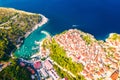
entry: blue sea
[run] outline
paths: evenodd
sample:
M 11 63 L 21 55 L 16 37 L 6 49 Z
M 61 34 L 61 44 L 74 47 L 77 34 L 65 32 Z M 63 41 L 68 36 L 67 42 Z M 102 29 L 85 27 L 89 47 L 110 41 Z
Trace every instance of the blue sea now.
M 32 50 L 33 47 L 36 47 L 35 43 L 33 42 L 37 41 L 41 41 L 45 36 L 45 35 L 40 33 L 40 31 L 44 30 L 48 32 L 52 35 L 58 34 L 59 33 L 67 29 L 74 28 L 76 28 L 88 33 L 89 33 L 95 36 L 95 38 L 104 40 L 108 34 L 113 32 L 120 33 L 120 0 L 0 0 L 0 6 L 3 7 L 10 7 L 18 9 L 27 11 L 29 12 L 40 13 L 46 16 L 49 20 L 49 21 L 47 24 L 33 32 L 29 37 L 25 39 L 24 43 L 20 48 L 20 49 L 15 52 L 15 55 L 19 57 L 22 57 L 27 58 L 37 52 L 39 50 Z M 73 25 L 77 25 L 78 26 L 73 26 Z

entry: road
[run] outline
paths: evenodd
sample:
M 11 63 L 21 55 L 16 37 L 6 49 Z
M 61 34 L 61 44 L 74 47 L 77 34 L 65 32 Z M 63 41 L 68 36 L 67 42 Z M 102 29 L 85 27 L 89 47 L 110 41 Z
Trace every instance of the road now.
M 56 62 L 52 60 L 51 60 L 53 64 L 54 64 L 60 68 L 62 70 L 66 72 L 72 76 L 72 77 L 76 78 L 76 76 L 71 72 L 61 66 Z

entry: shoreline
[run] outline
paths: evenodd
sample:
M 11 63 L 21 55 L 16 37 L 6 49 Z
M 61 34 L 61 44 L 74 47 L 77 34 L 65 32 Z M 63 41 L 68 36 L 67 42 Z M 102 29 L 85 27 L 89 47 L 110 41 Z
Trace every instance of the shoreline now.
M 45 39 L 47 37 L 51 37 L 50 33 L 44 30 L 42 30 L 41 33 L 46 35 Z
M 41 14 L 39 14 L 42 19 L 39 23 L 34 26 L 31 31 L 27 32 L 24 36 L 26 38 L 34 31 L 40 27 L 41 27 L 48 22 L 48 18 L 47 18 Z
M 48 22 L 48 18 L 47 18 L 43 15 L 41 14 L 37 14 L 40 15 L 41 19 L 41 21 L 33 27 L 31 31 L 26 32 L 26 34 L 24 36 L 25 40 L 28 36 L 30 36 L 31 33 L 40 27 L 41 27 L 47 23 Z M 23 39 L 20 44 L 16 45 L 16 46 L 18 50 L 24 41 Z
M 41 33 L 46 35 L 47 36 L 40 41 L 35 43 L 40 45 L 39 46 L 40 51 L 32 55 L 30 58 L 33 58 L 39 55 L 41 55 L 41 44 L 43 44 L 43 40 L 46 38 L 51 38 L 51 35 L 46 31 L 41 31 Z

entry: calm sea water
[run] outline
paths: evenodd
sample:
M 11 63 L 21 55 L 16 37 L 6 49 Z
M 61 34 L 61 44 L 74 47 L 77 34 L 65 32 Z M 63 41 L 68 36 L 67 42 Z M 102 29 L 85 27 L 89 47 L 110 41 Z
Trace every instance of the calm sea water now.
M 41 35 L 40 31 L 43 30 L 47 31 L 53 35 L 54 35 L 63 31 L 67 29 L 74 28 L 76 28 L 92 34 L 98 39 L 104 39 L 106 36 L 107 35 L 112 32 L 120 33 L 120 0 L 0 0 L 0 6 L 3 7 L 10 7 L 27 11 L 31 12 L 40 13 L 44 15 L 48 18 L 49 18 L 49 22 L 43 27 L 40 28 L 32 33 L 24 42 L 23 46 L 21 46 L 20 50 L 17 50 L 15 54 L 22 57 L 24 56 L 27 57 L 30 55 L 34 54 L 37 50 L 32 50 L 32 47 L 35 47 L 34 41 L 37 40 L 37 41 L 41 40 L 46 36 L 42 34 Z M 75 27 L 71 25 L 73 25 L 78 25 Z

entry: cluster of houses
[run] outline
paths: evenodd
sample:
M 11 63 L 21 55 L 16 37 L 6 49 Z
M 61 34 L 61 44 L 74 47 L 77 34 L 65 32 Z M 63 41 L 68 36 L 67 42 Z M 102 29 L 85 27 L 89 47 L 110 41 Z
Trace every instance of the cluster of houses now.
M 84 67 L 83 71 L 79 73 L 82 74 L 87 80 L 91 80 L 93 79 L 98 80 L 96 79 L 113 80 L 119 80 L 120 78 L 120 42 L 118 41 L 112 42 L 114 41 L 108 40 L 103 44 L 98 42 L 93 40 L 94 41 L 92 44 L 88 45 L 87 46 L 86 41 L 83 40 L 82 36 L 86 34 L 81 32 L 75 29 L 71 29 L 65 33 L 58 36 L 55 36 L 54 38 L 60 46 L 62 46 L 66 52 L 68 57 L 71 57 L 73 61 L 78 63 L 82 63 Z M 34 64 L 34 68 L 38 71 L 42 79 L 49 80 L 57 80 L 61 78 L 57 75 L 57 74 L 53 67 L 52 61 L 50 60 L 49 55 L 49 50 L 42 47 L 40 47 L 40 57 L 46 57 L 47 59 L 43 61 L 40 61 L 40 59 L 35 60 L 33 64 Z M 112 56 L 108 49 L 110 46 L 115 47 L 111 50 L 113 51 Z M 108 51 L 106 51 L 107 49 Z
M 48 57 L 47 59 L 43 61 L 36 57 L 39 57 L 37 56 L 32 59 L 34 59 L 33 64 L 34 68 L 36 69 L 39 74 L 40 78 L 43 80 L 56 80 L 60 79 L 60 78 L 56 72 L 53 67 L 53 65 L 50 59 Z M 37 59 L 36 60 L 36 58 L 37 58 Z
M 36 79 L 40 80 L 57 80 L 61 78 L 57 75 L 57 74 L 53 67 L 53 65 L 50 59 L 46 59 L 45 61 L 41 61 L 39 58 L 39 56 L 37 56 L 31 59 L 33 60 L 28 62 L 32 62 L 32 65 L 34 66 L 32 66 L 28 64 L 26 64 L 26 63 L 21 61 L 20 64 L 20 66 L 25 67 L 28 69 L 28 72 L 29 70 L 32 75 L 31 76 L 32 80 L 35 80 L 35 77 L 38 76 L 39 75 L 40 76 Z M 38 73 L 38 75 L 36 74 Z M 41 79 L 38 79 L 39 78 Z
M 100 44 L 96 41 L 95 40 L 92 44 L 88 45 L 87 46 L 86 41 L 84 41 L 82 37 L 83 35 L 83 34 L 85 35 L 86 34 L 81 32 L 75 29 L 71 29 L 69 30 L 65 33 L 58 36 L 55 36 L 55 40 L 56 40 L 58 44 L 64 48 L 67 54 L 67 56 L 72 58 L 72 60 L 78 63 L 82 63 L 84 66 L 84 70 L 81 72 L 80 72 L 87 80 L 91 80 L 93 79 L 98 80 L 96 79 L 101 79 L 101 78 L 105 80 L 119 80 L 120 78 L 120 43 L 119 41 L 115 42 L 111 41 L 107 41 L 105 45 Z M 108 45 L 114 46 L 115 48 L 113 53 L 112 54 L 114 55 L 111 55 L 111 53 L 105 51 L 105 49 L 107 50 L 110 46 Z
M 32 56 L 31 55 L 32 60 L 29 62 L 32 62 L 35 69 L 36 71 L 37 69 L 37 73 L 38 72 L 41 79 L 44 80 L 69 80 L 66 78 L 62 78 L 58 75 L 53 66 L 54 64 L 53 65 L 53 60 L 51 60 L 51 58 L 49 56 L 50 52 L 48 51 L 50 50 L 42 47 L 42 41 L 40 44 L 40 49 L 39 53 Z M 34 77 L 33 78 L 34 80 Z

